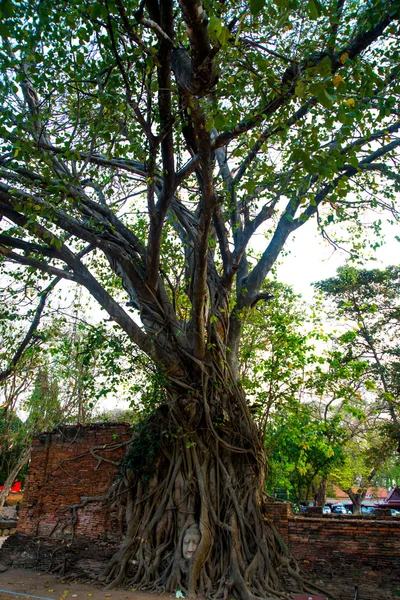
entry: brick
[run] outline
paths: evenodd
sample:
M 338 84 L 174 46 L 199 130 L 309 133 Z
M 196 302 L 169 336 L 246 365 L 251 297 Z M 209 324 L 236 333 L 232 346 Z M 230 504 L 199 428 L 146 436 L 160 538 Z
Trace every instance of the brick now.
M 95 470 L 99 462 L 88 452 L 92 446 L 105 445 L 128 440 L 131 434 L 130 426 L 126 425 L 107 423 L 87 426 L 66 426 L 61 429 L 41 435 L 34 439 L 32 447 L 32 461 L 27 475 L 25 494 L 19 517 L 18 532 L 30 536 L 49 535 L 60 519 L 60 523 L 53 535 L 65 524 L 67 532 L 69 522 L 67 509 L 70 505 L 81 503 L 82 497 L 101 495 L 107 491 L 117 472 L 117 466 L 104 462 Z M 78 522 L 76 526 L 76 535 L 95 539 L 107 535 L 110 539 L 119 537 L 119 532 L 115 522 L 115 514 L 106 506 L 91 503 L 78 511 Z M 125 453 L 126 446 L 111 451 L 106 449 L 95 450 L 98 454 L 119 463 Z

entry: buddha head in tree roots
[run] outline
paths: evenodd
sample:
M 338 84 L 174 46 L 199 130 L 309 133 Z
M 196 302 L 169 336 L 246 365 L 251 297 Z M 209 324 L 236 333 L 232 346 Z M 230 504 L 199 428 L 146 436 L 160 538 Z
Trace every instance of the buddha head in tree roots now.
M 196 522 L 188 528 L 185 533 L 183 538 L 182 547 L 182 554 L 185 559 L 191 559 L 196 551 L 198 546 L 200 542 L 201 536 L 199 526 Z

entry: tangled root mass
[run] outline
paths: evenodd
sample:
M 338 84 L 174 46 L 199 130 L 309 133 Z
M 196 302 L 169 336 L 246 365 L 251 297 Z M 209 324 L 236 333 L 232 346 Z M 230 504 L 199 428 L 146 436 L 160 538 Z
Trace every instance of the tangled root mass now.
M 263 515 L 265 458 L 262 442 L 243 395 L 238 390 L 234 393 L 217 393 L 214 386 L 203 385 L 201 391 L 189 397 L 179 398 L 161 408 L 149 419 L 137 427 L 122 467 L 121 473 L 112 490 L 113 499 L 119 507 L 120 525 L 124 535 L 123 543 L 108 565 L 102 579 L 110 586 L 129 584 L 140 590 L 175 592 L 180 589 L 186 596 L 245 599 L 288 597 L 288 589 L 309 590 L 277 530 Z M 202 535 L 193 556 L 185 558 L 183 548 L 185 532 L 196 523 Z

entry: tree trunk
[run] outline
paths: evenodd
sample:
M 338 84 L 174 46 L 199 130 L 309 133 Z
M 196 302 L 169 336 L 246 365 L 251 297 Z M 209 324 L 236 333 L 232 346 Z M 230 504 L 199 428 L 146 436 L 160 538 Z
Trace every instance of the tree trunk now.
M 327 480 L 328 479 L 324 478 L 321 481 L 316 494 L 315 501 L 316 506 L 321 507 L 325 505 L 326 498 Z
M 23 453 L 14 467 L 7 478 L 0 493 L 0 511 L 3 507 L 6 499 L 10 492 L 12 486 L 20 471 L 25 465 L 28 461 L 30 457 L 30 448 Z
M 234 597 L 241 600 L 282 595 L 290 579 L 297 590 L 307 588 L 281 537 L 263 515 L 265 459 L 263 444 L 241 391 L 236 386 L 226 387 L 204 378 L 196 387 L 192 382 L 185 397 L 170 393 L 171 403 L 163 406 L 150 418 L 136 428 L 125 458 L 121 478 L 114 484 L 113 495 L 122 512 L 121 526 L 125 535 L 123 543 L 108 565 L 103 578 L 110 586 L 126 583 L 139 589 L 173 592 L 180 590 L 186 595 L 220 598 Z
M 353 506 L 353 514 L 361 514 L 362 512 L 362 503 L 364 500 L 366 496 L 367 490 L 359 491 L 355 493 L 350 489 L 346 490 L 344 490 L 349 496 L 352 502 Z

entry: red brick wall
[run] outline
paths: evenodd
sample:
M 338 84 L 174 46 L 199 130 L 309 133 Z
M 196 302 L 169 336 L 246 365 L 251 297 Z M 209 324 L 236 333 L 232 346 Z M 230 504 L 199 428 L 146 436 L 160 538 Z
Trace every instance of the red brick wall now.
M 64 426 L 52 432 L 40 435 L 33 441 L 31 462 L 26 480 L 24 499 L 19 516 L 18 533 L 35 536 L 67 537 L 71 535 L 71 513 L 68 509 L 72 505 L 81 503 L 87 497 L 101 496 L 107 492 L 118 471 L 117 465 L 126 452 L 126 446 L 116 447 L 120 443 L 128 440 L 130 436 L 130 429 L 128 425 L 119 423 L 103 423 L 85 426 Z M 75 526 L 75 533 L 80 536 L 86 536 L 93 539 L 108 539 L 116 541 L 119 537 L 119 532 L 115 514 L 104 502 L 99 501 L 89 503 L 77 511 L 78 520 Z M 103 457 L 108 460 L 99 461 L 93 454 Z
M 398 587 L 400 592 L 400 518 L 394 517 L 390 519 L 377 519 L 373 517 L 360 518 L 354 515 L 347 518 L 313 518 L 292 517 L 289 521 L 289 544 L 294 557 L 298 559 L 303 569 L 315 576 L 324 576 L 329 575 L 332 579 L 352 577 L 355 584 L 367 581 L 369 585 L 393 584 L 393 588 Z
M 292 515 L 292 504 L 285 502 L 278 502 L 274 503 L 270 503 L 266 504 L 266 515 L 268 519 L 272 522 L 280 534 L 283 538 L 286 544 L 290 543 L 289 542 L 289 519 Z
M 291 504 L 275 503 L 270 505 L 268 511 L 274 521 L 275 526 L 287 542 L 293 555 L 298 561 L 303 571 L 313 580 L 322 582 L 338 592 L 340 598 L 353 598 L 354 586 L 359 586 L 361 600 L 376 600 L 381 597 L 388 600 L 400 597 L 400 517 L 384 517 L 343 515 L 307 516 L 295 516 L 287 513 Z

